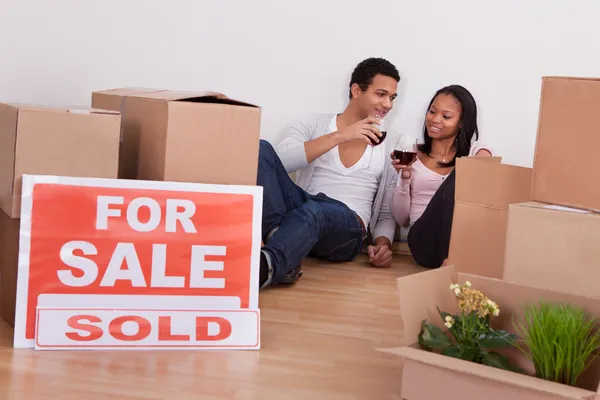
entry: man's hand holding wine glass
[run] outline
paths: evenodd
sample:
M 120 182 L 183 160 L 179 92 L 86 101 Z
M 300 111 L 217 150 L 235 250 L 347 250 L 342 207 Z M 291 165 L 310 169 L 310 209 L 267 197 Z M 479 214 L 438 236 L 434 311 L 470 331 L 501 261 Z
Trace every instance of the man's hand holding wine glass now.
M 382 142 L 384 138 L 382 133 L 378 127 L 382 122 L 382 120 L 376 117 L 370 116 L 342 129 L 338 132 L 340 141 L 340 144 L 358 139 L 361 139 L 372 145 L 376 145 Z

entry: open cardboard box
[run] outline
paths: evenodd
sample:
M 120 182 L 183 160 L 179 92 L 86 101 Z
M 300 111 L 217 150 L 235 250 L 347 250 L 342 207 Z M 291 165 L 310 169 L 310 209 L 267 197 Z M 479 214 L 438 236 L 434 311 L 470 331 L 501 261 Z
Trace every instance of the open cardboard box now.
M 130 179 L 208 183 L 256 186 L 260 137 L 261 107 L 233 99 L 217 92 L 186 92 L 139 88 L 119 88 L 92 92 L 92 107 L 119 111 L 123 117 L 122 129 L 119 178 Z
M 516 349 L 501 351 L 513 363 L 525 370 L 527 374 L 515 373 L 450 357 L 420 349 L 417 340 L 423 320 L 443 328 L 443 323 L 437 309 L 456 314 L 458 309 L 455 295 L 449 288 L 452 283 L 463 283 L 470 280 L 474 289 L 480 290 L 500 306 L 500 315 L 492 320 L 492 325 L 497 329 L 503 329 L 514 333 L 513 318 L 517 321 L 522 318 L 524 305 L 541 299 L 572 304 L 584 308 L 589 314 L 600 315 L 600 299 L 566 294 L 510 283 L 494 278 L 458 273 L 453 265 L 404 277 L 398 278 L 400 305 L 404 326 L 404 346 L 383 351 L 401 356 L 404 360 L 401 393 L 402 398 L 408 400 L 456 399 L 467 400 L 506 400 L 510 399 L 545 400 L 558 400 L 575 399 L 600 400 L 599 390 L 600 378 L 600 358 L 582 376 L 578 387 L 563 385 L 534 377 L 533 365 L 522 352 Z

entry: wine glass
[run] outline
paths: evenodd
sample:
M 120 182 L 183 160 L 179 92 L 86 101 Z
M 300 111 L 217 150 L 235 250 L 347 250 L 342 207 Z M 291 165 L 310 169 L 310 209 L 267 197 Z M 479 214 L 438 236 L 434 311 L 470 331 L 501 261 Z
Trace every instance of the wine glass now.
M 399 165 L 408 166 L 413 163 L 416 159 L 417 153 L 417 140 L 407 135 L 402 135 L 398 137 L 393 150 L 392 158 L 399 161 Z
M 382 143 L 385 139 L 387 135 L 387 131 L 386 122 L 384 119 L 381 119 L 379 124 L 374 124 L 379 130 L 383 136 L 379 137 L 378 136 L 379 142 L 375 142 L 372 138 L 371 141 L 372 146 L 376 146 Z

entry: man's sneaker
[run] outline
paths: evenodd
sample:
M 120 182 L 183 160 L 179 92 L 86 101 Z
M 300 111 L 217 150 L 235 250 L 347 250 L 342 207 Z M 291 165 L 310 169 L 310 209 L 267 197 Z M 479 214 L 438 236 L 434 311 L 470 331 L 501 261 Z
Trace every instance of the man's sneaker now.
M 261 251 L 261 278 L 265 272 L 264 283 L 262 279 L 261 280 L 260 288 L 264 287 L 269 286 L 272 276 L 273 272 L 270 266 L 270 260 L 267 260 L 268 255 Z M 299 280 L 302 275 L 301 264 L 285 275 L 281 283 L 281 284 L 290 285 L 295 283 Z M 265 244 L 267 244 L 270 239 L 273 235 L 280 227 L 276 227 L 270 231 L 265 239 Z

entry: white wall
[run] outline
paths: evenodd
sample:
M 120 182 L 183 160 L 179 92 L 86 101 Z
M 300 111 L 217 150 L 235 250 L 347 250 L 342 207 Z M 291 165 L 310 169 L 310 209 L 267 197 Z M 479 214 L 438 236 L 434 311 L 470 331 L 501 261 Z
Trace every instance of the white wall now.
M 354 65 L 367 56 L 383 56 L 396 64 L 402 76 L 401 95 L 395 105 L 392 124 L 397 130 L 414 135 L 420 134 L 424 109 L 433 93 L 444 84 L 459 83 L 470 89 L 478 101 L 482 134 L 504 157 L 507 163 L 530 166 L 533 159 L 541 75 L 600 76 L 600 23 L 600 2 L 596 0 L 381 0 L 370 3 L 365 0 L 306 0 L 302 1 L 268 0 L 113 0 L 93 1 L 71 0 L 0 0 L 0 101 L 89 105 L 91 90 L 125 86 L 138 86 L 188 90 L 215 90 L 263 106 L 262 136 L 276 142 L 285 123 L 305 113 L 343 110 L 347 97 L 347 82 Z

